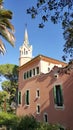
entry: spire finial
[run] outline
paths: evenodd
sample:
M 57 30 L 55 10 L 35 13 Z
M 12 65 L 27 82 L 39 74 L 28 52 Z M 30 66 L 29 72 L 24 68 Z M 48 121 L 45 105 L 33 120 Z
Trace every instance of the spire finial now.
M 29 44 L 28 36 L 27 29 L 27 24 L 25 24 L 25 29 L 24 40 L 24 44 Z

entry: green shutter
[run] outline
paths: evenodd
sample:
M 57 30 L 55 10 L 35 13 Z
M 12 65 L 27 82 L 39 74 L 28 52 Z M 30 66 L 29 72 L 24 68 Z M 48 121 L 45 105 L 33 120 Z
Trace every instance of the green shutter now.
M 54 86 L 54 100 L 55 104 L 57 104 L 56 93 L 56 86 Z
M 18 92 L 18 104 L 21 104 L 21 92 Z
M 62 86 L 60 85 L 55 85 L 54 88 L 54 101 L 57 106 L 63 106 L 63 99 L 62 90 Z M 57 93 L 58 91 L 59 95 L 59 100 L 58 97 Z M 57 89 L 58 86 L 59 88 L 59 90 L 57 91 L 58 87 Z
M 35 75 L 35 67 L 33 70 L 33 75 Z
M 29 90 L 27 90 L 26 93 L 26 104 L 29 105 Z
M 62 90 L 62 86 L 60 86 L 60 90 L 61 96 L 61 106 L 63 106 L 63 95 Z
M 24 79 L 26 79 L 26 71 L 24 74 Z

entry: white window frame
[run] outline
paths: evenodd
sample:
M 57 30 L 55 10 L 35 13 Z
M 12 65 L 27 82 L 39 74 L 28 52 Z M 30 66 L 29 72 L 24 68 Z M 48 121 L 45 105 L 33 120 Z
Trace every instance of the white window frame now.
M 38 106 L 40 109 L 40 104 L 37 104 L 36 109 L 36 113 L 39 114 L 40 114 L 40 111 L 38 111 Z
M 36 98 L 40 98 L 40 90 L 38 88 L 36 91 Z M 38 90 L 39 92 L 39 97 L 38 94 Z
M 46 122 L 45 117 L 46 114 L 47 116 L 47 123 L 48 121 L 48 115 L 45 111 L 43 118 L 44 116 L 44 122 Z

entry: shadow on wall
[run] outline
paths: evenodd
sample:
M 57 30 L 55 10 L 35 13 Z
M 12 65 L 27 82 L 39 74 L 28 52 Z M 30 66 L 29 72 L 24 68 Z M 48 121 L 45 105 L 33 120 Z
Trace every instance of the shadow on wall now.
M 68 74 L 62 74 L 57 78 L 59 79 L 52 78 L 52 74 L 51 76 L 52 73 L 50 74 L 51 78 L 49 79 L 51 79 L 49 83 L 47 83 L 49 84 L 44 87 L 47 88 L 50 86 L 52 86 L 49 93 L 48 92 L 48 97 L 50 97 L 46 99 L 44 103 L 41 104 L 41 108 L 39 109 L 41 109 L 40 114 L 36 114 L 36 113 L 35 111 L 34 116 L 39 120 L 40 120 L 44 121 L 43 116 L 44 118 L 44 113 L 47 113 L 48 117 L 48 122 L 51 123 L 58 123 L 66 127 L 67 129 L 67 127 L 71 129 L 72 130 L 73 128 L 73 113 L 72 115 L 73 111 L 73 70 L 71 73 L 67 75 Z M 55 107 L 54 99 L 54 95 L 53 88 L 54 84 L 59 84 L 61 83 L 62 85 L 63 96 L 64 102 L 64 107 L 58 108 L 60 107 Z M 37 78 L 37 81 L 42 82 L 44 78 L 43 75 L 40 81 L 40 77 L 38 80 Z M 46 74 L 46 78 L 48 78 L 48 74 Z M 48 105 L 45 104 L 47 103 Z

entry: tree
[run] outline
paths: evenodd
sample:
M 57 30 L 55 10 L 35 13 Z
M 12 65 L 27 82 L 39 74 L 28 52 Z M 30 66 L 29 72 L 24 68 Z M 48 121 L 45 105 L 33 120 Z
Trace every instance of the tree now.
M 17 82 L 18 80 L 18 66 L 17 65 L 9 64 L 2 64 L 4 65 L 0 65 L 0 75 L 2 75 L 7 79 L 13 82 L 13 81 Z
M 0 0 L 0 36 L 1 36 L 6 40 L 13 46 L 14 46 L 15 38 L 13 33 L 14 31 L 14 27 L 11 23 L 10 20 L 12 19 L 12 15 L 13 15 L 11 11 L 9 10 L 4 9 L 3 6 L 3 0 Z M 3 53 L 3 55 L 6 50 L 5 44 L 3 43 L 1 37 L 0 40 L 0 53 Z
M 10 110 L 12 106 L 13 108 L 14 107 L 17 101 L 17 95 L 18 81 L 18 66 L 17 65 L 9 64 L 3 64 L 5 65 L 0 65 L 0 75 L 5 77 L 6 79 L 6 80 L 2 82 L 1 86 L 3 90 L 3 91 L 7 92 L 8 96 L 8 99 L 7 100 L 10 106 Z M 14 105 L 11 106 L 12 103 Z M 8 107 L 9 109 L 9 106 Z
M 38 123 L 35 118 L 31 115 L 27 116 L 29 115 L 24 116 L 20 117 L 20 122 L 19 120 L 18 128 L 16 129 L 21 130 L 36 130 L 38 126 Z
M 15 82 L 12 83 L 12 82 L 8 80 L 3 82 L 2 81 L 2 86 L 1 84 L 3 91 L 7 92 L 8 96 L 7 99 L 8 105 L 9 103 L 8 110 L 9 111 L 13 111 L 11 110 L 16 108 L 17 98 L 17 90 L 18 84 Z
M 60 21 L 62 25 L 62 27 L 64 30 L 64 31 L 63 35 L 66 42 L 65 41 L 63 52 L 64 50 L 65 55 L 63 56 L 63 60 L 67 60 L 65 59 L 68 58 L 68 54 L 69 55 L 71 59 L 73 56 L 73 0 L 57 0 L 59 1 L 55 0 L 37 0 L 37 1 L 36 5 L 31 7 L 32 8 L 27 9 L 27 14 L 30 14 L 32 18 L 36 18 L 37 15 L 42 14 L 40 15 L 41 17 L 41 23 L 39 23 L 39 28 L 43 28 L 46 22 L 48 22 L 49 19 L 55 24 L 59 23 Z
M 5 127 L 1 129 L 6 130 L 4 129 L 9 130 L 17 130 L 17 127 L 19 123 L 19 117 L 18 117 L 15 115 L 11 113 L 10 115 L 10 113 L 2 112 L 0 114 L 0 127 L 3 126 Z
M 0 91 L 0 111 L 5 111 L 6 113 L 6 100 L 8 96 L 8 95 L 6 91 Z

